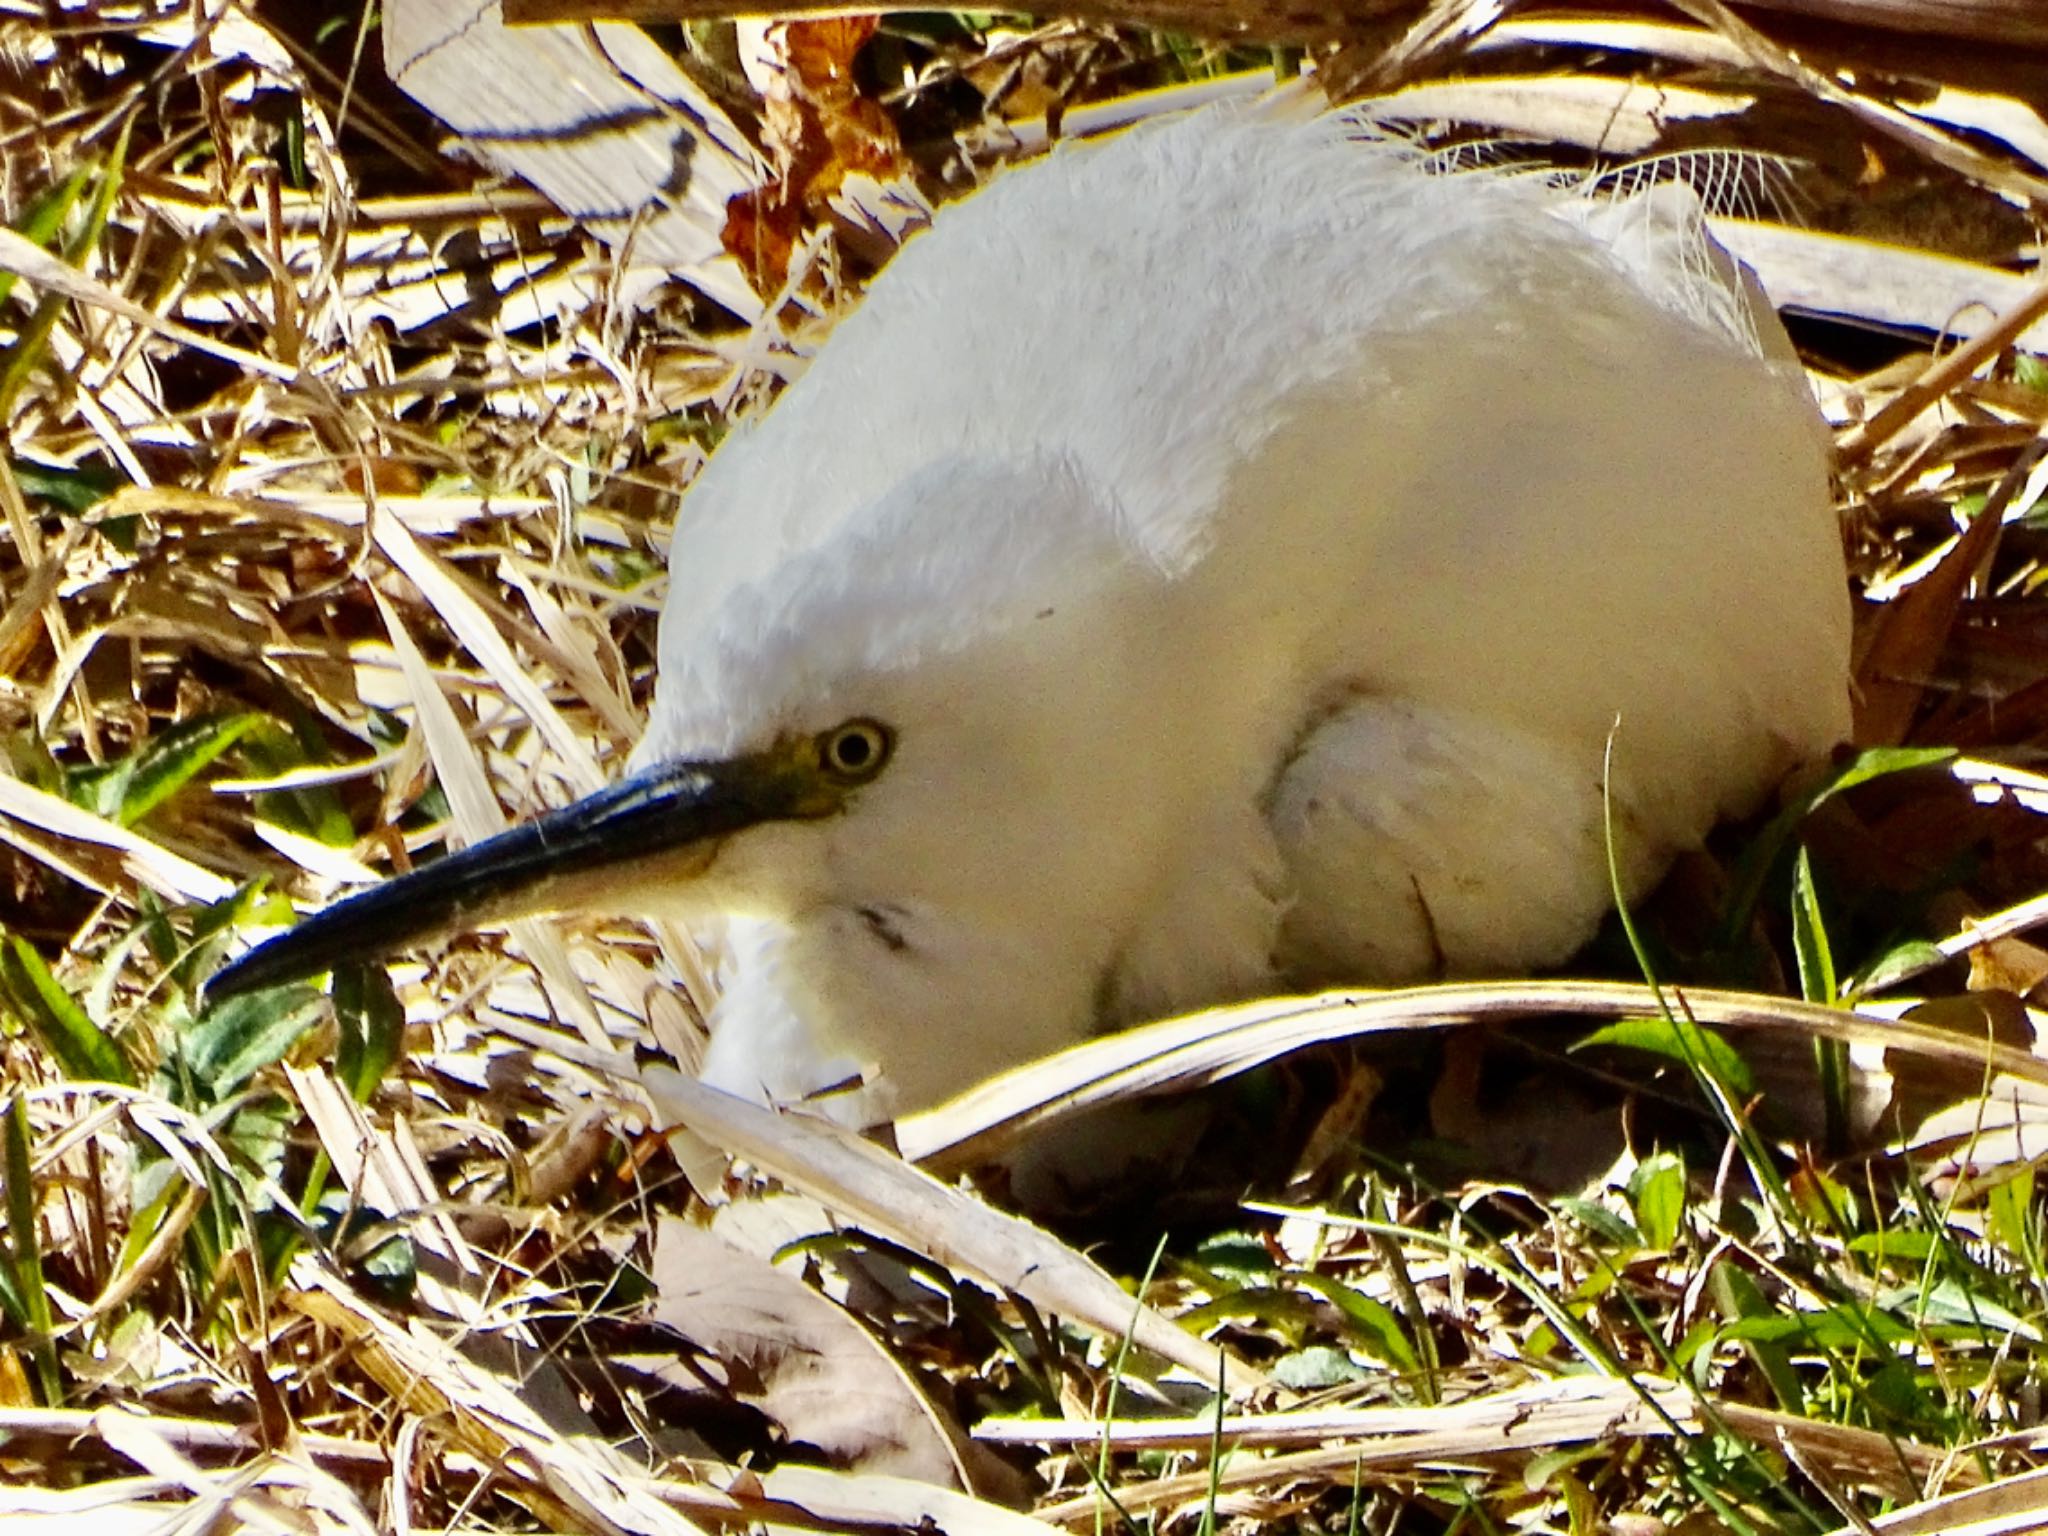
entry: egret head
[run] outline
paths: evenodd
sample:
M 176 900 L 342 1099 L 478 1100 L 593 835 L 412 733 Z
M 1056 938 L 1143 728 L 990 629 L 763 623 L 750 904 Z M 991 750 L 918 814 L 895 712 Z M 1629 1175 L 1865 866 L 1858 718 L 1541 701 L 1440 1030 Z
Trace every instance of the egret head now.
M 1165 681 L 1132 672 L 1151 647 L 1129 645 L 1169 586 L 1063 463 L 942 463 L 902 484 L 830 536 L 736 584 L 708 611 L 665 614 L 661 676 L 647 733 L 625 777 L 609 788 L 337 905 L 244 956 L 214 978 L 214 994 L 271 985 L 459 931 L 538 913 L 759 918 L 775 927 L 777 1003 L 817 1020 L 820 1033 L 887 1061 L 893 1035 L 959 1040 L 995 990 L 1012 1013 L 1025 995 L 1049 1020 L 1028 1031 L 1050 1042 L 1077 1034 L 1076 1013 L 1091 1009 L 1118 936 L 1110 919 L 1154 873 L 1133 824 L 1170 821 L 1177 796 L 1133 746 L 1158 740 L 1137 716 L 1174 707 Z M 978 1075 L 956 1063 L 949 1084 Z

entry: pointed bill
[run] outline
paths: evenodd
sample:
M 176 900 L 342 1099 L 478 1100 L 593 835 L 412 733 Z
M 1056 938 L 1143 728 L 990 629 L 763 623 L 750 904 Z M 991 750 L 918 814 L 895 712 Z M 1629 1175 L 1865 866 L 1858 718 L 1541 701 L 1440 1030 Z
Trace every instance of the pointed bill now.
M 239 957 L 212 977 L 205 991 L 215 999 L 304 979 L 349 962 L 379 960 L 412 945 L 482 926 L 552 912 L 618 908 L 604 896 L 618 891 L 632 868 L 661 857 L 664 879 L 686 880 L 708 868 L 724 838 L 762 821 L 815 818 L 837 811 L 841 796 L 797 753 L 773 751 L 722 762 L 664 764 L 641 771 L 604 790 L 338 903 Z

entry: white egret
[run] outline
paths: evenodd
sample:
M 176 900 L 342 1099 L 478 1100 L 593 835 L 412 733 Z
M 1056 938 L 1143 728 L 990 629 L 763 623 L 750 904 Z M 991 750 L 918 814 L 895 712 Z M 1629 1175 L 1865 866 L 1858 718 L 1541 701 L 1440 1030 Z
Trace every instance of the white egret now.
M 1721 817 L 1751 811 L 1792 763 L 1824 752 L 1847 731 L 1848 600 L 1819 419 L 1783 335 L 1674 188 L 1608 204 L 1527 175 L 1456 171 L 1343 117 L 1304 123 L 1218 108 L 1053 153 L 937 215 L 771 411 L 724 443 L 687 497 L 675 536 L 653 714 L 629 775 L 615 788 L 338 905 L 224 970 L 214 992 L 270 984 L 464 927 L 540 911 L 658 912 L 722 924 L 725 976 L 705 1076 L 740 1092 L 786 1098 L 863 1071 L 869 1111 L 915 1108 L 1093 1031 L 1283 986 L 1513 972 L 1565 961 L 1609 909 L 1602 760 L 1615 727 L 1613 802 L 1625 888 L 1637 894 Z

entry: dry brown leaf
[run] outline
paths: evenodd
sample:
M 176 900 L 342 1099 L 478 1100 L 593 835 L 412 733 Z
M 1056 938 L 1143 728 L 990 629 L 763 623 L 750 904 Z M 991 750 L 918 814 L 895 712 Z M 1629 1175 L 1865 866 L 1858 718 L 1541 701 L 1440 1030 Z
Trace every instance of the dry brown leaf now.
M 854 58 L 879 25 L 873 16 L 845 16 L 771 26 L 764 41 L 772 54 L 764 106 L 764 127 L 779 161 L 774 180 L 731 198 L 721 236 L 725 251 L 746 268 L 758 293 L 776 294 L 790 281 L 792 259 L 807 227 L 829 210 L 833 197 L 856 175 L 884 182 L 905 176 L 907 165 L 893 120 L 879 104 L 861 97 L 854 78 Z
M 1456 121 L 1539 141 L 1569 145 L 1617 157 L 1644 155 L 1660 145 L 1671 123 L 1737 116 L 1753 104 L 1753 96 L 1598 76 L 1534 75 L 1425 83 L 1359 103 L 1370 116 L 1396 122 Z
M 385 6 L 381 31 L 387 69 L 398 84 L 495 164 L 543 191 L 561 208 L 642 266 L 658 267 L 682 277 L 737 314 L 753 320 L 761 309 L 754 292 L 720 251 L 718 235 L 728 199 L 757 183 L 760 169 L 744 137 L 719 105 L 638 28 L 600 23 L 591 27 L 508 28 L 494 0 L 394 0 Z
M 817 1447 L 836 1466 L 974 1491 L 974 1449 L 954 1422 L 901 1367 L 873 1335 L 839 1306 L 768 1261 L 733 1247 L 714 1234 L 677 1218 L 664 1218 L 657 1227 L 651 1276 L 656 1292 L 652 1315 L 728 1366 L 728 1389 L 778 1422 L 792 1441 Z
M 283 1298 L 289 1307 L 335 1334 L 390 1395 L 390 1409 L 402 1415 L 432 1418 L 450 1440 L 497 1468 L 507 1490 L 559 1529 L 628 1532 L 641 1536 L 701 1536 L 701 1530 L 654 1493 L 651 1479 L 594 1436 L 565 1436 L 547 1423 L 513 1383 L 468 1359 L 427 1329 L 401 1327 L 370 1305 L 320 1263 L 303 1255 L 292 1267 L 293 1290 Z
M 1873 1518 L 1836 1528 L 1829 1536 L 1947 1536 L 2031 1536 L 2048 1531 L 2048 1469 L 2038 1469 L 2005 1478 L 1987 1486 L 1922 1501 Z
M 1919 709 L 1926 683 L 1933 677 L 1966 591 L 1979 578 L 2001 532 L 2000 508 L 1987 504 L 1939 565 L 1894 602 L 1886 604 L 1858 639 L 1861 650 L 1855 665 L 1855 739 L 1863 746 L 1894 745 L 1905 738 Z
M 1044 1311 L 1083 1325 L 1110 1339 L 1130 1338 L 1136 1345 L 1211 1380 L 1220 1366 L 1238 1389 L 1264 1379 L 1225 1349 L 1205 1344 L 1123 1290 L 1107 1273 L 1049 1233 L 937 1181 L 883 1149 L 829 1122 L 801 1113 L 779 1115 L 664 1068 L 652 1068 L 643 1080 L 659 1114 L 816 1199 L 841 1217 L 933 1259 L 1024 1298 Z
M 1981 263 L 1864 236 L 1828 232 L 1745 218 L 1710 217 L 1714 237 L 1753 269 L 1774 303 L 1782 308 L 1865 321 L 1876 327 L 1904 326 L 1946 336 L 1974 337 L 1991 327 L 1995 317 L 2025 302 L 2033 287 L 2023 275 Z M 2048 348 L 2048 325 L 2036 321 L 2020 338 L 2021 344 L 2038 350 Z
M 897 1138 L 907 1158 L 939 1168 L 959 1168 L 987 1160 L 1053 1121 L 1110 1103 L 1217 1082 L 1303 1047 L 1378 1033 L 1443 1029 L 1465 1024 L 1557 1015 L 1603 1019 L 1658 1016 L 1658 996 L 1634 984 L 1566 981 L 1459 983 L 1375 992 L 1353 990 L 1223 1007 L 1103 1036 L 999 1076 L 937 1108 L 898 1123 Z M 2005 1071 L 2034 1082 L 2048 1082 L 2048 1061 L 2005 1044 L 1963 1037 L 1942 1029 L 1765 995 L 1707 989 L 1668 988 L 1665 997 L 1673 1010 L 1703 1025 L 1790 1029 L 1817 1037 L 1886 1047 L 1957 1064 L 1963 1071 Z
M 1862 1482 L 1896 1491 L 1918 1491 L 1900 1475 L 1909 1468 L 1923 1477 L 1942 1464 L 1942 1453 L 1869 1430 L 1815 1422 L 1711 1399 L 1670 1381 L 1579 1376 L 1556 1379 L 1449 1404 L 1223 1416 L 1220 1434 L 1233 1448 L 1272 1447 L 1286 1452 L 1272 1457 L 1235 1456 L 1217 1474 L 1208 1469 L 1118 1491 L 1118 1507 L 1127 1514 L 1143 1514 L 1204 1493 L 1215 1475 L 1220 1488 L 1277 1485 L 1318 1472 L 1342 1474 L 1363 1467 L 1424 1468 L 1505 1451 L 1542 1452 L 1606 1438 L 1655 1438 L 1704 1427 L 1710 1409 L 1716 1426 L 1774 1448 L 1780 1435 L 1789 1436 L 1816 1460 Z M 995 1443 L 1086 1447 L 1107 1441 L 1122 1448 L 1206 1449 L 1219 1427 L 1212 1416 L 1171 1421 L 986 1421 L 975 1433 Z M 1041 1520 L 1074 1525 L 1099 1517 L 1102 1505 L 1092 1494 L 1042 1508 Z

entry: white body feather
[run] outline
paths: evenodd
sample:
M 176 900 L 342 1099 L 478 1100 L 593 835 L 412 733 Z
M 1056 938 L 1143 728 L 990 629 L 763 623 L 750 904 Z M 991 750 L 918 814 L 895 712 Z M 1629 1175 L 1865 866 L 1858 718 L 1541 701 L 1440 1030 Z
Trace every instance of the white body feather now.
M 689 916 L 724 915 L 730 964 L 706 1075 L 728 1088 L 789 1096 L 862 1068 L 887 1106 L 913 1108 L 1095 1029 L 1282 985 L 1516 970 L 1563 961 L 1609 907 L 1602 816 L 1603 756 L 1615 725 L 1618 846 L 1630 890 L 1847 730 L 1848 605 L 1817 417 L 1785 350 L 1672 189 L 1606 208 L 1495 173 L 1430 174 L 1415 153 L 1332 118 L 1304 126 L 1216 109 L 1072 150 L 1000 177 L 911 242 L 779 404 L 723 446 L 688 497 L 674 546 L 656 709 L 640 758 L 715 756 L 867 715 L 896 731 L 896 759 L 841 817 L 749 830 L 678 903 Z

